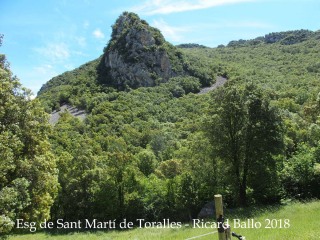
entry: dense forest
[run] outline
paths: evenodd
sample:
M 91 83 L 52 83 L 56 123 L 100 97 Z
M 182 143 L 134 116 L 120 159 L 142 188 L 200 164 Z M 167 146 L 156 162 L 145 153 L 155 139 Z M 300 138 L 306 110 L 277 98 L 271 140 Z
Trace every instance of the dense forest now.
M 77 68 L 53 78 L 42 87 L 35 100 L 30 100 L 28 93 L 12 75 L 3 55 L 1 55 L 0 124 L 0 204 L 0 230 L 10 231 L 16 218 L 23 218 L 38 221 L 45 218 L 75 221 L 82 219 L 116 220 L 144 218 L 150 220 L 170 219 L 184 221 L 195 218 L 204 204 L 210 201 L 215 193 L 223 194 L 228 207 L 245 206 L 249 204 L 276 204 L 288 199 L 303 199 L 320 198 L 320 32 L 301 30 L 267 34 L 252 40 L 231 41 L 228 45 L 211 48 L 196 44 L 182 44 L 176 47 L 165 41 L 159 30 L 152 28 L 134 13 L 123 13 L 113 27 L 111 39 L 100 57 Z M 67 104 L 85 110 L 87 116 L 83 121 L 65 111 L 55 125 L 49 126 L 47 114 Z M 228 80 L 224 85 L 204 94 L 199 94 L 200 90 L 213 84 L 218 76 Z

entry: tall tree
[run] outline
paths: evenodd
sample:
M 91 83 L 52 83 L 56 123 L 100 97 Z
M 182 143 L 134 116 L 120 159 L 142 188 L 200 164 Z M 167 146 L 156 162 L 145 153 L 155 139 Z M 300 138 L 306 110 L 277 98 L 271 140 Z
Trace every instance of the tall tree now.
M 247 189 L 252 189 L 255 200 L 263 201 L 272 195 L 271 189 L 276 186 L 276 161 L 273 155 L 279 153 L 282 148 L 281 120 L 275 109 L 270 106 L 268 99 L 263 96 L 262 90 L 257 88 L 251 83 L 241 87 L 230 84 L 225 87 L 221 88 L 213 94 L 213 106 L 209 116 L 209 138 L 213 146 L 213 150 L 216 157 L 224 162 L 228 172 L 229 183 L 233 186 L 237 194 L 237 201 L 239 205 L 246 205 L 247 201 Z
M 13 77 L 4 55 L 0 55 L 0 234 L 8 232 L 12 229 L 15 219 L 22 218 L 27 221 L 39 221 L 49 217 L 50 208 L 57 191 L 57 181 L 54 155 L 51 153 L 48 138 L 50 127 L 47 116 L 41 107 L 40 103 L 36 100 L 31 100 L 29 91 L 23 88 L 16 77 Z

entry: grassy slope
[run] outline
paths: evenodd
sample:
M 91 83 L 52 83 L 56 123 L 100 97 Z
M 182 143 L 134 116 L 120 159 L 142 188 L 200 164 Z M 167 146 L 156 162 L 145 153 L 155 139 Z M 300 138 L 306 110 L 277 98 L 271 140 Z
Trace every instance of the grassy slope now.
M 297 203 L 291 204 L 278 208 L 273 208 L 263 211 L 259 210 L 242 219 L 253 218 L 256 222 L 260 221 L 263 226 L 259 229 L 250 228 L 244 229 L 232 229 L 236 232 L 245 236 L 247 240 L 253 239 L 258 240 L 307 240 L 320 239 L 319 219 L 320 213 L 320 200 L 308 203 Z M 112 239 L 125 240 L 130 239 L 141 240 L 164 239 L 169 240 L 184 239 L 216 231 L 215 229 L 201 229 L 188 227 L 184 227 L 180 229 L 137 229 L 123 232 L 115 231 L 111 232 L 83 233 L 76 233 L 65 235 L 51 235 L 43 233 L 10 236 L 9 240 L 40 240 L 44 239 L 55 240 L 96 240 L 101 239 L 105 240 Z M 266 229 L 265 219 L 290 219 L 290 227 L 285 229 L 285 228 Z M 234 218 L 238 218 L 239 215 L 243 215 L 243 211 L 235 211 L 230 218 L 231 227 L 234 227 L 231 220 Z M 197 239 L 205 240 L 208 239 L 218 239 L 217 234 L 211 234 Z

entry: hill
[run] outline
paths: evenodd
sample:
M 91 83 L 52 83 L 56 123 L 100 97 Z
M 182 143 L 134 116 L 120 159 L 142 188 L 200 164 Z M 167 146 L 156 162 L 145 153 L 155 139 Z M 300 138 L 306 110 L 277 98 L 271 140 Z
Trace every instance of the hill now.
M 139 18 L 137 14 L 124 12 L 116 21 L 112 28 L 111 38 L 101 57 L 85 64 L 74 70 L 55 77 L 42 86 L 38 94 L 39 98 L 45 101 L 47 111 L 57 110 L 61 104 L 69 103 L 84 108 L 80 99 L 84 94 L 91 95 L 98 92 L 106 92 L 114 90 L 127 90 L 143 87 L 149 87 L 158 86 L 162 83 L 168 82 L 170 78 L 181 76 L 187 76 L 191 77 L 192 84 L 204 86 L 209 86 L 215 81 L 216 75 L 215 69 L 208 68 L 204 68 L 201 63 L 191 61 L 176 47 L 166 41 L 159 30 L 149 26 L 147 22 Z
M 266 36 L 261 36 L 251 40 L 243 40 L 233 41 L 229 42 L 227 46 L 229 47 L 246 46 L 252 46 L 262 44 L 271 44 L 278 43 L 282 45 L 290 45 L 299 43 L 312 39 L 320 39 L 320 32 L 318 31 L 314 32 L 309 30 L 305 30 L 301 29 L 303 30 L 288 31 L 282 32 L 275 32 L 264 35 Z
M 158 29 L 150 27 L 147 22 L 140 19 L 136 14 L 124 12 L 112 27 L 112 32 L 111 39 L 104 51 L 104 61 L 108 71 L 107 77 L 105 82 L 118 88 L 123 89 L 127 87 L 135 88 L 143 86 L 145 87 L 158 85 L 162 82 L 167 82 L 169 78 L 179 75 L 184 75 L 183 62 L 181 54 L 176 48 L 166 41 Z
M 60 192 L 50 212 L 53 220 L 62 216 L 69 221 L 81 219 L 131 219 L 142 218 L 153 220 L 168 218 L 181 221 L 196 217 L 201 207 L 211 199 L 215 192 L 224 194 L 228 207 L 249 204 L 274 204 L 286 199 L 319 198 L 320 162 L 319 52 L 320 46 L 318 32 L 298 31 L 271 34 L 276 40 L 271 43 L 264 38 L 257 44 L 231 44 L 225 47 L 212 48 L 196 47 L 175 47 L 165 41 L 158 30 L 152 28 L 135 14 L 123 13 L 113 27 L 112 38 L 101 57 L 74 70 L 55 77 L 42 87 L 38 97 L 49 113 L 66 103 L 86 111 L 86 118 L 82 121 L 64 112 L 50 135 L 51 146 L 58 160 Z M 229 80 L 223 86 L 204 94 L 198 94 L 202 88 L 212 85 L 217 75 Z M 150 65 L 142 59 L 153 59 L 155 66 Z M 136 76 L 134 68 L 140 70 Z

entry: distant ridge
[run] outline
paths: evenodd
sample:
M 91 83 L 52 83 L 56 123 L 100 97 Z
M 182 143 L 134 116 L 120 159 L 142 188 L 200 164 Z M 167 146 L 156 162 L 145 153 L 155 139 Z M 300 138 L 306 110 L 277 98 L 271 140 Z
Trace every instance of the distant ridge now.
M 279 43 L 282 45 L 290 45 L 298 43 L 303 42 L 311 38 L 318 39 L 319 41 L 320 37 L 320 30 L 314 32 L 309 30 L 305 30 L 303 29 L 301 30 L 288 31 L 278 32 L 274 32 L 264 35 L 266 36 L 261 36 L 254 39 L 248 40 L 241 40 L 243 39 L 230 41 L 227 46 L 230 47 L 244 46 L 248 46 L 262 44 L 270 44 Z
M 128 91 L 142 87 L 154 87 L 171 81 L 170 86 L 179 92 L 183 93 L 178 85 L 185 81 L 184 88 L 188 87 L 186 93 L 191 92 L 197 93 L 197 89 L 204 91 L 209 90 L 220 75 L 229 79 L 228 75 L 230 70 L 222 63 L 225 59 L 219 59 L 216 54 L 205 60 L 199 53 L 205 54 L 216 49 L 193 43 L 187 43 L 174 46 L 167 42 L 159 30 L 150 26 L 145 20 L 140 19 L 136 13 L 123 12 L 118 18 L 112 28 L 111 38 L 100 57 L 84 64 L 77 68 L 54 77 L 42 86 L 38 94 L 47 112 L 50 113 L 54 110 L 59 110 L 65 103 L 90 112 L 90 105 L 91 99 L 95 94 L 122 91 Z M 270 34 L 250 40 L 231 41 L 227 46 L 219 45 L 217 49 L 224 48 L 251 47 L 270 45 L 288 46 L 310 40 L 313 44 L 320 39 L 320 31 L 298 30 Z M 317 73 L 319 64 L 315 62 L 305 68 Z M 182 95 L 174 92 L 174 96 Z

